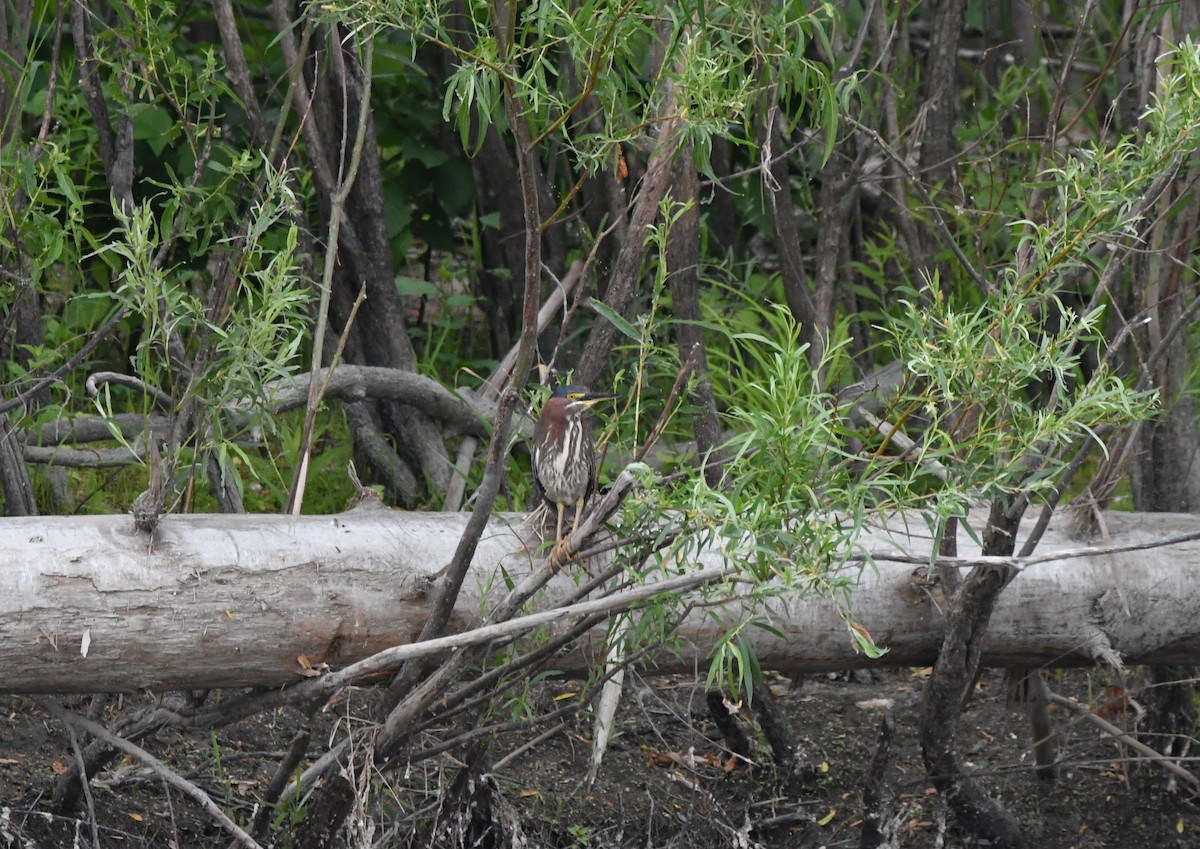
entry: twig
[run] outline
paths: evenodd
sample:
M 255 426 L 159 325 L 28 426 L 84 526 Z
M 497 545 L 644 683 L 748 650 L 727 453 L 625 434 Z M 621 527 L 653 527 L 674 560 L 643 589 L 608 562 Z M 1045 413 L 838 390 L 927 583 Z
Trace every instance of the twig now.
M 161 776 L 170 784 L 194 800 L 222 826 L 237 838 L 241 844 L 249 849 L 263 849 L 260 845 L 226 815 L 205 792 L 169 768 L 149 753 L 125 739 L 112 733 L 101 725 L 67 710 L 53 700 L 43 697 L 36 697 L 35 702 L 66 725 L 72 725 L 141 761 Z
M 968 567 L 979 565 L 1011 566 L 1019 571 L 1034 565 L 1061 560 L 1100 556 L 1172 546 L 1200 539 L 1200 530 L 1146 540 L 1098 547 L 1083 547 L 1050 551 L 1028 556 L 991 556 L 939 557 L 939 562 L 958 567 Z M 889 550 L 872 552 L 867 556 L 877 561 L 922 564 L 928 564 L 929 555 L 916 555 L 898 554 Z M 851 558 L 852 562 L 860 558 Z
M 510 763 L 528 751 L 536 748 L 561 732 L 565 731 L 567 727 L 565 723 L 560 723 L 519 747 L 493 764 L 491 770 L 493 772 L 499 772 Z
M 530 651 L 520 654 L 464 684 L 456 690 L 447 693 L 438 703 L 438 712 L 416 724 L 412 730 L 414 735 L 440 724 L 460 713 L 476 708 L 498 697 L 518 682 L 528 677 L 516 674 L 549 661 L 562 649 L 608 618 L 608 614 L 595 614 L 580 619 L 568 630 L 558 634 Z M 497 651 L 512 643 L 512 639 L 496 640 L 489 647 L 489 651 Z
M 77 769 L 79 773 L 82 790 L 85 800 L 94 849 L 100 849 L 99 835 L 93 796 L 91 792 L 90 782 L 87 776 L 83 755 L 74 727 L 68 724 L 67 728 Z
M 1132 734 L 1105 720 L 1086 707 L 1073 700 L 1051 692 L 1049 696 L 1052 703 L 1065 707 L 1073 713 L 1099 728 L 1124 744 L 1129 746 L 1183 780 L 1195 791 L 1200 793 L 1200 778 L 1180 766 L 1175 762 L 1139 740 Z
M 325 377 L 316 390 L 315 403 L 313 399 L 312 388 L 320 372 L 319 368 L 315 369 L 310 378 L 310 390 L 307 401 L 301 455 L 289 500 L 289 511 L 294 515 L 300 515 L 307 477 L 316 413 L 319 408 L 321 399 L 326 395 L 358 312 L 367 295 L 366 283 L 364 282 L 351 308 L 330 363 L 330 367 L 325 370 Z
M 324 335 L 329 313 L 335 266 L 337 262 L 339 234 L 344 213 L 344 206 L 356 179 L 369 124 L 374 40 L 368 36 L 365 41 L 359 116 L 349 163 L 330 199 L 329 227 L 316 324 L 313 335 L 313 371 L 297 466 L 288 505 L 290 513 L 299 514 L 303 500 L 305 480 L 312 449 L 317 411 L 320 405 L 322 388 L 317 379 L 322 366 Z
M 170 817 L 171 825 L 171 832 L 173 836 L 173 847 L 181 847 L 183 844 L 180 839 L 178 823 L 170 793 L 170 785 L 165 779 L 161 779 L 163 784 L 163 793 Z
M 327 677 L 340 686 L 351 684 L 368 675 L 392 668 L 404 661 L 487 643 L 495 639 L 518 635 L 537 628 L 574 617 L 598 613 L 620 612 L 658 595 L 681 592 L 723 579 L 729 575 L 729 566 L 713 566 L 661 581 L 644 584 L 633 589 L 610 596 L 537 612 L 513 619 L 479 627 L 467 632 L 391 647 L 346 667 Z
M 99 394 L 101 385 L 111 383 L 142 392 L 149 396 L 167 413 L 171 413 L 174 408 L 174 402 L 170 395 L 135 376 L 109 371 L 102 371 L 90 374 L 85 383 L 86 390 L 90 395 L 95 396 Z
M 307 726 L 296 733 L 263 794 L 258 811 L 256 812 L 250 825 L 251 834 L 257 838 L 265 835 L 266 829 L 276 809 L 278 800 L 287 787 L 296 769 L 308 751 L 311 735 Z
M 636 461 L 641 462 L 660 437 L 670 418 L 670 411 L 680 394 L 688 377 L 697 365 L 698 351 L 693 349 L 685 363 L 681 367 L 674 382 L 659 418 L 639 451 L 635 455 Z
M 919 463 L 927 466 L 934 475 L 943 481 L 947 480 L 948 473 L 944 465 L 933 457 L 925 457 L 916 443 L 899 429 L 899 426 L 881 420 L 864 409 L 859 408 L 858 412 L 870 426 L 876 430 L 886 440 L 896 444 L 902 450 L 904 458 L 911 456 Z

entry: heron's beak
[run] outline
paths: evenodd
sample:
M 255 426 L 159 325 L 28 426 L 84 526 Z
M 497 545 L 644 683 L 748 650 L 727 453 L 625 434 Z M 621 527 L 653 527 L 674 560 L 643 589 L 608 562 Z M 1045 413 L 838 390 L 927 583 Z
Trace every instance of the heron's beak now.
M 576 400 L 578 403 L 582 403 L 589 407 L 589 408 L 602 401 L 615 399 L 619 397 L 617 394 L 609 393 L 588 392 L 582 397 Z

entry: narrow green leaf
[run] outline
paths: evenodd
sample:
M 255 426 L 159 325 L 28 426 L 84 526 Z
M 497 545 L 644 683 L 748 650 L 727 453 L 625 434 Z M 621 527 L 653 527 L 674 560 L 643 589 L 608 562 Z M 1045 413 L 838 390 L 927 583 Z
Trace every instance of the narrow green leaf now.
M 634 326 L 617 312 L 607 305 L 595 298 L 589 298 L 588 303 L 589 307 L 616 327 L 618 331 L 630 339 L 636 342 L 640 340 L 640 336 Z

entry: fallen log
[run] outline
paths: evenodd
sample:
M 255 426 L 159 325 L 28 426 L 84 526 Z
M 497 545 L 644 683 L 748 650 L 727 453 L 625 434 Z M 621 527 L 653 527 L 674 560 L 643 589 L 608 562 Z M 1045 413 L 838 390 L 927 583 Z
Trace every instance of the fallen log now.
M 451 638 L 438 644 L 411 646 L 427 615 L 429 599 L 467 520 L 464 514 L 361 510 L 331 516 L 221 515 L 164 516 L 152 542 L 125 516 L 0 519 L 0 693 L 77 693 L 283 685 L 322 669 L 340 669 L 392 646 L 396 656 L 446 650 L 473 640 L 486 611 L 505 591 L 498 569 L 519 580 L 536 565 L 516 532 L 523 515 L 498 516 L 489 524 L 454 612 Z M 1065 666 L 1109 662 L 1170 664 L 1194 661 L 1200 654 L 1200 541 L 1190 540 L 1165 547 L 1031 561 L 1004 593 L 993 618 L 983 661 L 987 666 Z M 941 595 L 919 564 L 882 559 L 901 551 L 915 558 L 926 558 L 930 543 L 896 521 L 862 542 L 877 553 L 875 565 L 851 567 L 857 584 L 852 597 L 854 617 L 889 652 L 876 661 L 856 652 L 837 608 L 831 601 L 786 594 L 772 601 L 781 640 L 763 629 L 746 629 L 764 667 L 790 672 L 931 664 L 941 643 Z M 1195 515 L 1117 513 L 1106 516 L 1113 544 L 1144 543 L 1197 528 Z M 654 661 L 660 671 L 702 666 L 722 627 L 701 610 L 686 619 L 680 631 L 692 649 L 665 653 Z M 566 627 L 572 611 L 554 611 L 584 567 L 575 564 L 554 577 L 535 607 L 541 617 L 508 624 L 505 633 L 518 634 L 536 627 Z M 602 653 L 599 629 L 563 665 L 574 672 Z M 1079 550 L 1081 543 L 1053 526 L 1038 552 Z M 703 555 L 694 568 L 711 578 L 723 571 L 716 555 Z M 746 614 L 736 601 L 721 614 L 728 623 Z M 690 582 L 676 577 L 681 593 Z

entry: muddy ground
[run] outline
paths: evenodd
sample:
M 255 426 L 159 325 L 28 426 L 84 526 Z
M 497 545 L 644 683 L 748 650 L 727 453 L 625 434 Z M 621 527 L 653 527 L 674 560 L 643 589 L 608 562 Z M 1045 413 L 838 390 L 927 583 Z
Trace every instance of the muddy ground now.
M 984 846 L 958 832 L 924 775 L 916 740 L 923 670 L 812 677 L 800 682 L 771 678 L 774 699 L 795 734 L 801 757 L 794 775 L 781 776 L 756 725 L 745 725 L 752 735 L 751 766 L 731 758 L 711 717 L 701 682 L 685 677 L 628 680 L 614 738 L 593 783 L 587 783 L 591 721 L 582 717 L 470 783 L 478 800 L 485 789 L 489 816 L 505 833 L 505 844 L 553 847 L 858 847 L 862 836 L 864 775 L 875 752 L 882 716 L 890 708 L 895 730 L 882 793 L 883 826 L 900 848 Z M 1028 846 L 1040 849 L 1123 847 L 1200 847 L 1200 806 L 1159 765 L 1145 762 L 1106 736 L 1085 718 L 1055 709 L 1061 739 L 1059 777 L 1050 783 L 1035 776 L 1024 716 L 1005 702 L 1002 672 L 984 674 L 964 718 L 959 739 L 961 757 L 1022 823 Z M 117 760 L 91 783 L 93 812 L 59 813 L 49 804 L 55 781 L 74 757 L 65 728 L 26 697 L 0 697 L 0 847 L 91 847 L 139 846 L 196 849 L 230 845 L 229 836 L 197 804 L 129 757 Z M 279 711 L 199 737 L 163 732 L 139 743 L 204 790 L 237 822 L 249 822 L 255 803 L 300 721 L 290 711 Z M 456 760 L 448 756 L 375 778 L 366 806 L 373 814 L 358 832 L 356 847 L 458 843 L 466 822 L 436 805 L 458 772 Z M 1051 689 L 1099 708 L 1111 723 L 1135 724 L 1137 704 L 1112 707 L 1109 682 L 1092 670 L 1050 674 Z M 331 706 L 313 726 L 315 751 L 368 710 L 371 693 L 359 690 Z M 302 806 L 276 812 L 282 826 L 265 845 L 301 846 L 309 810 Z M 574 683 L 551 681 L 537 686 L 534 704 L 549 711 L 574 699 Z M 484 763 L 495 764 L 541 732 L 525 731 L 490 738 Z M 103 711 L 108 722 L 148 698 L 115 700 Z M 58 699 L 83 712 L 88 700 Z

